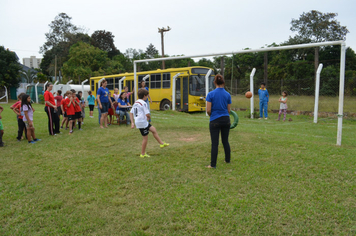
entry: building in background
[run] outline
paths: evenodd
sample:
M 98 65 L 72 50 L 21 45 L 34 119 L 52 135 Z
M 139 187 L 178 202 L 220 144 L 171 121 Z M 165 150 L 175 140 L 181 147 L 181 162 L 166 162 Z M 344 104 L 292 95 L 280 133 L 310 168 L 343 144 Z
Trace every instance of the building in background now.
M 36 56 L 32 56 L 29 58 L 23 58 L 23 64 L 28 67 L 31 68 L 40 68 L 40 64 L 42 60 L 42 58 L 36 58 Z

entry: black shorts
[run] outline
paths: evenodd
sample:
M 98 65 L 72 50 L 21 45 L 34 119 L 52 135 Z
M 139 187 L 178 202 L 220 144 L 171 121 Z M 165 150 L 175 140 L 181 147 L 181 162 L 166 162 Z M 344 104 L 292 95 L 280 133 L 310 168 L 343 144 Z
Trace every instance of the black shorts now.
M 65 117 L 68 117 L 66 112 L 65 111 L 63 116 Z
M 109 105 L 109 103 L 101 103 L 102 107 L 101 112 L 103 114 L 108 113 Z
M 62 111 L 60 105 L 58 108 L 57 106 L 57 111 L 58 115 L 62 115 Z
M 89 105 L 90 112 L 91 111 L 95 110 L 94 109 L 94 105 Z
M 76 119 L 76 116 L 74 115 L 67 115 L 69 121 L 72 121 Z
M 147 136 L 149 133 L 149 129 L 151 126 L 151 124 L 150 124 L 145 128 L 141 128 L 139 129 L 141 133 L 142 136 Z
M 75 115 L 76 119 L 78 119 L 82 118 L 81 112 L 76 112 Z

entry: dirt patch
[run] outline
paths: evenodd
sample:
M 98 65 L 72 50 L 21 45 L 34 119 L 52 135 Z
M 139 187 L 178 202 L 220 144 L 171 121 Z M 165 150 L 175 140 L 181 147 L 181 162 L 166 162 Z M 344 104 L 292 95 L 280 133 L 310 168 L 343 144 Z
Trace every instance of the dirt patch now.
M 180 141 L 187 142 L 192 142 L 199 141 L 201 139 L 201 135 L 195 135 L 187 136 L 179 135 L 181 136 L 177 139 Z

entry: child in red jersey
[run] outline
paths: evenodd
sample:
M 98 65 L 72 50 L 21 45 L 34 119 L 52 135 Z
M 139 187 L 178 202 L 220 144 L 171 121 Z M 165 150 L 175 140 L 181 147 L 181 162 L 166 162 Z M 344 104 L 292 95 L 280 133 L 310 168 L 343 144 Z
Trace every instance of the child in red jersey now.
M 66 99 L 68 95 L 68 90 L 64 95 L 64 99 L 61 100 L 61 109 L 63 117 L 62 124 L 61 122 L 61 127 L 63 130 L 63 125 L 66 121 L 66 128 L 65 128 L 67 131 L 68 127 L 68 121 L 66 112 L 67 110 L 67 106 L 65 105 L 66 103 Z
M 18 127 L 18 131 L 17 140 L 20 141 L 23 139 L 23 133 L 25 133 L 26 140 L 27 138 L 27 130 L 25 124 L 23 120 L 23 116 L 20 111 L 21 109 L 21 100 L 23 95 L 25 95 L 25 93 L 20 93 L 17 98 L 18 98 L 18 102 L 17 102 L 13 105 L 10 107 L 17 116 Z
M 73 93 L 70 91 L 68 91 L 67 94 L 68 97 L 67 97 L 65 105 L 67 110 L 67 118 L 69 122 L 69 130 L 70 128 L 69 134 L 72 134 L 73 132 L 73 124 L 75 121 L 75 105 L 76 107 L 74 96 L 73 98 Z

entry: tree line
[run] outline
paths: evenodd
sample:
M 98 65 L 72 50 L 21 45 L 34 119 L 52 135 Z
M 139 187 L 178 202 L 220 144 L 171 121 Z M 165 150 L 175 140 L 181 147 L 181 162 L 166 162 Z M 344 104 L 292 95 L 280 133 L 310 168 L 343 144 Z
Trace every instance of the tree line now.
M 215 57 L 211 59 L 203 58 L 198 61 L 191 59 L 170 60 L 165 62 L 167 68 L 173 68 L 191 66 L 206 66 L 214 69 L 215 73 L 222 73 L 228 82 L 227 87 L 232 91 L 234 87 L 243 88 L 248 86 L 248 81 L 252 68 L 258 69 L 255 76 L 257 84 L 263 81 L 267 82 L 270 90 L 278 92 L 285 87 L 291 86 L 300 87 L 299 90 L 308 88 L 307 94 L 311 94 L 314 90 L 314 80 L 317 63 L 323 63 L 324 67 L 322 73 L 324 79 L 321 93 L 336 95 L 338 86 L 338 80 L 340 57 L 340 46 L 326 46 L 328 47 L 309 48 L 294 50 L 252 53 L 220 57 Z M 111 32 L 103 30 L 97 30 L 92 35 L 88 35 L 85 30 L 73 24 L 70 17 L 65 13 L 59 13 L 49 25 L 50 31 L 45 34 L 46 40 L 40 50 L 43 55 L 43 59 L 40 66 L 39 79 L 47 80 L 46 76 L 55 76 L 55 68 L 62 73 L 64 82 L 72 79 L 74 83 L 78 83 L 93 76 L 107 75 L 133 71 L 133 60 L 159 58 L 159 53 L 153 44 L 149 44 L 145 50 L 129 48 L 124 52 L 120 52 L 114 44 L 114 36 Z M 264 47 L 270 47 L 327 41 L 344 40 L 349 32 L 346 26 L 342 26 L 336 19 L 337 13 L 324 13 L 313 10 L 309 12 L 303 12 L 298 19 L 292 19 L 290 30 L 296 34 L 280 44 L 272 43 Z M 356 53 L 349 47 L 346 52 L 346 78 L 356 78 Z M 161 62 L 138 63 L 138 71 L 155 70 L 161 68 Z M 356 84 L 346 84 L 346 94 L 356 95 Z M 242 93 L 245 91 L 236 89 L 234 93 Z M 303 81 L 303 86 L 300 86 L 300 82 L 295 81 Z M 354 79 L 349 83 L 355 83 Z

